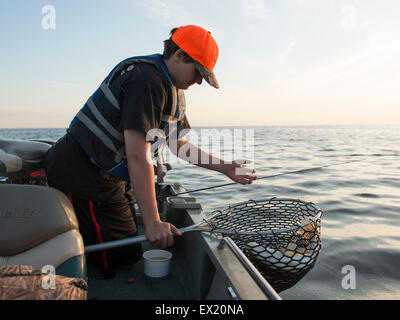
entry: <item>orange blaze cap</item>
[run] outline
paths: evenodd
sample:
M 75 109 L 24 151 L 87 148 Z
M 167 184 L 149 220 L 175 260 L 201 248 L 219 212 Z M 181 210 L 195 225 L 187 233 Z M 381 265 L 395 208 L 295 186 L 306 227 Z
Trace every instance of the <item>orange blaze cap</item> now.
M 216 42 L 208 31 L 196 25 L 186 25 L 178 28 L 174 33 L 171 38 L 175 44 L 198 63 L 195 63 L 196 67 L 202 76 L 208 83 L 216 88 L 220 88 L 213 72 L 213 70 L 217 61 L 219 50 Z

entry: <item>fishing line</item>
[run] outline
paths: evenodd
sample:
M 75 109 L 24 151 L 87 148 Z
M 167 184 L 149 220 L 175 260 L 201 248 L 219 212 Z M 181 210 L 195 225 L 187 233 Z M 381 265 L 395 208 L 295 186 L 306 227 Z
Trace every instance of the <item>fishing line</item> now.
M 307 168 L 294 171 L 287 172 L 271 175 L 260 177 L 259 176 L 256 180 L 266 179 L 292 174 L 301 173 L 314 170 L 330 167 L 335 166 L 352 163 L 355 162 L 362 161 L 365 159 L 356 159 L 358 160 L 354 160 L 338 163 L 325 165 L 311 168 Z M 192 193 L 204 191 L 232 185 L 236 185 L 239 183 L 235 182 L 231 182 L 233 183 L 228 183 L 215 186 L 202 188 L 194 190 L 178 193 L 172 196 L 179 196 L 179 195 Z M 164 196 L 160 196 L 155 199 L 160 199 L 165 198 L 171 196 L 165 195 Z

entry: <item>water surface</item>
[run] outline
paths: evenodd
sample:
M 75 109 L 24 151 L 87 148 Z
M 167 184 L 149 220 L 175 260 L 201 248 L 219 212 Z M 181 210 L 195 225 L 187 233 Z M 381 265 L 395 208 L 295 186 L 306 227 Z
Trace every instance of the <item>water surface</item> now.
M 400 126 L 326 126 L 322 127 L 254 127 L 254 166 L 259 177 L 361 159 L 362 161 L 256 181 L 253 185 L 236 185 L 194 193 L 206 213 L 218 209 L 223 209 L 231 204 L 252 199 L 261 199 L 272 196 L 298 198 L 316 203 L 323 210 L 322 229 L 323 249 L 315 266 L 301 281 L 291 288 L 280 293 L 284 299 L 400 299 Z M 173 170 L 168 172 L 165 182 L 180 182 L 188 191 L 231 182 L 228 178 L 218 173 L 181 162 L 172 164 Z M 24 139 L 57 139 L 65 133 L 65 129 L 1 129 L 0 137 Z M 346 274 L 342 273 L 343 268 L 348 265 L 353 266 L 356 273 L 356 289 L 346 289 L 342 288 L 342 281 Z M 232 146 L 224 146 L 228 158 L 233 156 Z M 210 144 L 203 142 L 204 149 L 211 150 Z M 200 132 L 202 128 L 194 128 L 194 132 Z

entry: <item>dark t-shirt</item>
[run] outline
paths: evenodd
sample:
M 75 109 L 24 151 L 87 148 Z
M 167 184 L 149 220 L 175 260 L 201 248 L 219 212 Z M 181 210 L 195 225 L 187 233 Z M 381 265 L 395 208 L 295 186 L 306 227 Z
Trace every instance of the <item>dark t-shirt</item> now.
M 162 121 L 162 114 L 170 112 L 172 97 L 172 89 L 167 78 L 163 72 L 153 65 L 145 63 L 132 65 L 122 70 L 118 76 L 111 82 L 111 89 L 119 98 L 121 109 L 121 125 L 123 130 L 128 129 L 138 130 L 146 134 L 152 129 L 157 129 L 162 128 L 166 125 Z M 182 129 L 191 129 L 186 116 L 178 124 L 178 131 Z M 114 92 L 113 88 L 121 88 L 118 93 Z

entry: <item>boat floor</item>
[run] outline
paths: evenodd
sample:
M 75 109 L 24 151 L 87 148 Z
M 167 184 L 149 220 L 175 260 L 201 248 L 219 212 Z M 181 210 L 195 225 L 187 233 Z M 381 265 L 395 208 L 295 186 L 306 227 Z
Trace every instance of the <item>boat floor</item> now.
M 144 267 L 143 258 L 134 265 L 122 269 L 114 270 L 116 274 L 114 278 L 110 279 L 97 279 L 96 274 L 101 271 L 89 265 L 87 269 L 88 279 L 88 299 L 111 300 L 192 300 L 197 298 L 191 290 L 193 281 L 190 270 L 185 269 L 186 262 L 182 252 L 179 248 L 179 241 L 175 241 L 176 246 L 166 249 L 174 255 L 171 261 L 170 273 L 166 277 L 160 278 L 153 278 L 147 277 L 144 273 Z M 143 252 L 152 249 L 156 249 L 147 242 L 142 243 Z

